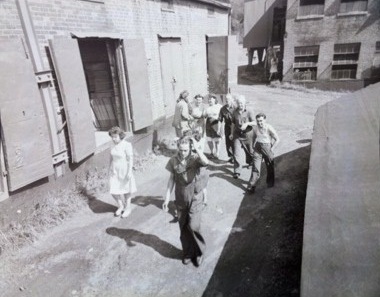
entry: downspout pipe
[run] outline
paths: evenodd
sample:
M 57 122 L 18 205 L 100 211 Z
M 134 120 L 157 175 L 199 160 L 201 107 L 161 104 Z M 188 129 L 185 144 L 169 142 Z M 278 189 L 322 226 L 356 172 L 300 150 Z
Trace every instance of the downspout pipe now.
M 232 7 L 230 7 L 228 11 L 228 35 L 231 35 L 232 33 Z

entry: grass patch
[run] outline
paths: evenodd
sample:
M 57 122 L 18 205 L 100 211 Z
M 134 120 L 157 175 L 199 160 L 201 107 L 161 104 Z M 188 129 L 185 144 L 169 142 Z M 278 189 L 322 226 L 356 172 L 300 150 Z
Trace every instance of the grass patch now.
M 40 198 L 38 202 L 18 216 L 13 220 L 2 225 L 0 229 L 0 257 L 17 251 L 24 246 L 37 240 L 40 234 L 53 227 L 57 226 L 77 212 L 88 205 L 88 201 L 94 193 L 104 193 L 108 191 L 108 166 L 100 168 L 95 167 L 88 170 L 77 175 L 73 186 L 63 189 L 47 192 L 45 197 Z M 144 154 L 140 155 L 135 154 L 133 171 L 137 172 L 143 172 L 152 167 L 159 157 L 150 150 Z
M 15 220 L 4 226 L 0 232 L 0 246 L 1 256 L 17 251 L 25 245 L 35 241 L 41 233 L 52 227 L 59 225 L 68 217 L 86 205 L 86 201 L 81 193 L 75 189 L 65 189 L 47 193 L 45 198 L 41 201 L 34 205 L 34 208 L 23 214 L 22 217 Z

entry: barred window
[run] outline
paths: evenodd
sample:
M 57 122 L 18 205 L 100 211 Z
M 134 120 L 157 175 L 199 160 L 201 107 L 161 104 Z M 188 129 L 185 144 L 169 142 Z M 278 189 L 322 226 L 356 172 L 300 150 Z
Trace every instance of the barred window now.
M 325 1 L 323 0 L 300 0 L 299 10 L 298 12 L 298 16 L 319 16 L 324 15 L 324 5 Z
M 368 0 L 341 0 L 340 5 L 339 12 L 341 13 L 360 12 L 367 11 L 367 8 Z
M 163 10 L 167 10 L 174 11 L 174 0 L 161 0 L 161 9 Z
M 334 44 L 334 54 L 332 64 L 332 70 L 331 79 L 356 79 L 357 70 L 357 66 L 359 58 L 360 50 L 360 43 L 352 43 L 348 44 Z
M 293 79 L 298 80 L 316 80 L 317 76 L 317 66 L 319 54 L 319 45 L 309 46 L 295 47 L 294 50 L 293 76 Z
M 380 53 L 380 41 L 377 41 L 376 44 L 375 51 L 376 53 Z

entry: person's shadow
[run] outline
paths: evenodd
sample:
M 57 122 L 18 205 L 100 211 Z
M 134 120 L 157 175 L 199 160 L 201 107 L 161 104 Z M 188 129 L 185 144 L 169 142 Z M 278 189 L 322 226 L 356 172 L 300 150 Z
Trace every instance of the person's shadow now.
M 162 196 L 136 196 L 132 199 L 132 203 L 142 207 L 145 207 L 149 205 L 153 205 L 160 209 L 162 208 L 162 204 L 164 200 Z
M 218 166 L 212 165 L 208 165 L 207 169 L 211 172 L 214 172 L 209 175 L 211 179 L 211 177 L 217 177 L 225 180 L 229 182 L 235 186 L 245 191 L 246 187 L 242 184 L 247 182 L 239 179 L 234 179 L 233 176 L 233 170 L 231 170 L 227 167 L 231 167 L 231 165 Z
M 139 231 L 131 229 L 122 229 L 114 227 L 110 227 L 106 229 L 106 233 L 110 235 L 118 237 L 125 240 L 128 247 L 136 247 L 135 241 L 150 247 L 157 251 L 158 253 L 164 257 L 174 259 L 182 259 L 182 251 L 171 244 L 167 242 L 162 240 L 158 237 L 154 235 L 149 234 L 145 234 Z
M 107 213 L 109 212 L 114 213 L 117 209 L 117 207 L 116 206 L 102 201 L 96 198 L 95 194 L 87 192 L 83 192 L 83 193 L 87 200 L 87 203 L 90 209 L 95 213 Z
M 164 200 L 165 199 L 161 196 L 137 196 L 132 199 L 132 203 L 142 207 L 145 207 L 149 205 L 153 205 L 160 209 L 161 211 Z M 176 215 L 175 210 L 175 206 L 173 201 L 169 201 L 169 209 L 168 213 L 172 215 L 173 219 L 169 222 L 172 223 L 176 223 L 178 222 L 178 218 Z

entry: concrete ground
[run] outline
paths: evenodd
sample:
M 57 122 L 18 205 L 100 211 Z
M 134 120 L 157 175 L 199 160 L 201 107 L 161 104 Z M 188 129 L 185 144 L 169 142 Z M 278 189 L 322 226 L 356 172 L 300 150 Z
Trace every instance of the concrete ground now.
M 181 250 L 178 224 L 172 222 L 174 216 L 161 210 L 168 174 L 164 168 L 169 157 L 161 156 L 145 171 L 136 173 L 138 192 L 133 201 L 133 211 L 127 219 L 114 218 L 115 203 L 109 194 L 96 194 L 90 201 L 87 208 L 81 210 L 71 219 L 43 235 L 38 242 L 19 251 L 8 270 L 15 274 L 0 276 L 9 278 L 10 284 L 1 296 L 159 296 L 184 296 L 188 297 L 205 296 L 253 296 L 258 297 L 299 296 L 303 222 L 303 216 L 314 114 L 319 106 L 340 96 L 340 94 L 307 90 L 300 91 L 271 88 L 264 86 L 242 86 L 233 87 L 235 93 L 244 94 L 256 113 L 265 111 L 268 120 L 277 130 L 282 140 L 276 151 L 276 184 L 274 188 L 267 189 L 264 181 L 259 184 L 255 194 L 245 194 L 245 186 L 250 174 L 249 169 L 244 170 L 239 181 L 232 178 L 232 166 L 223 161 L 212 162 L 209 168 L 211 177 L 208 185 L 209 202 L 204 211 L 202 226 L 207 245 L 207 251 L 203 265 L 197 268 L 192 265 L 184 266 L 181 261 Z M 222 159 L 228 159 L 222 146 Z

